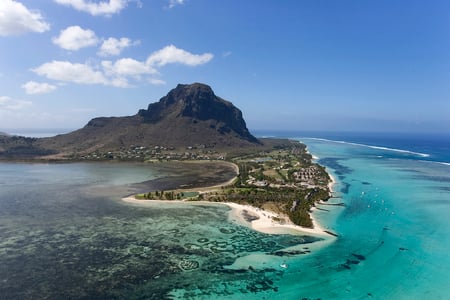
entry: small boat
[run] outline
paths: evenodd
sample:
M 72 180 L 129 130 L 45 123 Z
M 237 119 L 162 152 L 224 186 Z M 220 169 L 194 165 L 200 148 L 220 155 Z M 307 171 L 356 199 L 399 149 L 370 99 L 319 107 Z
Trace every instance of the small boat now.
M 281 266 L 279 267 L 284 268 L 288 268 L 288 265 L 285 263 L 283 263 L 279 265 Z

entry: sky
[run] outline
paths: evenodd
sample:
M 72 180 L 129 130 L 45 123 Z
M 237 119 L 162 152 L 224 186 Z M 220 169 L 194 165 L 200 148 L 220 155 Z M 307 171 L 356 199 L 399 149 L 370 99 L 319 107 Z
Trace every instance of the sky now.
M 187 84 L 197 82 L 209 84 L 217 96 L 230 101 L 241 110 L 250 130 L 333 131 L 450 132 L 450 0 L 423 1 L 409 0 L 282 0 L 108 0 L 0 0 L 0 131 L 10 131 L 14 128 L 81 128 L 93 117 L 132 115 L 164 96 L 179 83 Z

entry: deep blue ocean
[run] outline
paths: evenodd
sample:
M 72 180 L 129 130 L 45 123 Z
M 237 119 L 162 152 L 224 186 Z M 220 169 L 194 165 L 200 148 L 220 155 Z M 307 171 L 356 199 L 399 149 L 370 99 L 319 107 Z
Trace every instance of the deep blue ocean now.
M 425 155 L 414 156 L 410 156 L 409 159 L 414 159 L 450 163 L 450 133 L 421 133 L 417 134 L 411 133 L 395 133 L 371 132 L 367 133 L 359 132 L 326 132 L 294 131 L 284 131 L 256 130 L 254 133 L 259 137 L 284 137 L 288 138 L 299 137 L 304 137 L 328 140 L 338 143 L 350 143 L 359 144 L 367 149 L 387 148 L 393 151 L 385 153 L 385 157 L 391 154 L 394 156 L 400 153 L 416 153 Z
M 448 135 L 349 133 L 256 132 L 257 136 L 287 137 L 300 140 L 336 180 L 329 204 L 344 203 L 344 206 L 320 205 L 313 213 L 323 226 L 339 234 L 336 239 L 316 247 L 317 238 L 303 235 L 271 235 L 255 232 L 229 218 L 229 209 L 223 205 L 156 204 L 139 206 L 124 203 L 119 199 L 146 186 L 158 188 L 161 178 L 184 177 L 180 171 L 139 164 L 46 164 L 0 163 L 0 299 L 286 299 L 447 299 L 450 294 L 450 140 Z

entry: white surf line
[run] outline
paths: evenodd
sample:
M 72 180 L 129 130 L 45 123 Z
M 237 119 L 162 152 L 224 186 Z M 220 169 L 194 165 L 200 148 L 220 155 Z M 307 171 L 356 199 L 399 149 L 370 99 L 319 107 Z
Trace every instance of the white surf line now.
M 307 147 L 305 148 L 306 152 L 307 153 L 311 155 L 313 160 L 319 160 L 319 157 L 311 153 Z
M 450 163 L 448 162 L 433 161 L 429 160 L 424 160 L 420 162 L 430 163 L 432 163 L 448 166 L 450 166 Z
M 321 141 L 331 142 L 345 144 L 363 147 L 366 147 L 379 150 L 393 151 L 396 152 L 411 154 L 423 157 L 429 157 L 430 155 L 425 153 L 415 152 L 413 151 L 400 149 L 378 146 L 363 144 L 350 142 L 335 140 L 326 139 L 322 138 L 314 138 L 304 137 L 300 139 L 309 139 Z

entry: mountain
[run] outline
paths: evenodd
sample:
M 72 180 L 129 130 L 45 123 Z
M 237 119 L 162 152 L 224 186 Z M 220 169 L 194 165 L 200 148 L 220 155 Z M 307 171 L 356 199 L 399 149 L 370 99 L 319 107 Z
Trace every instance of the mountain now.
M 157 102 L 149 105 L 147 109 L 141 109 L 134 116 L 116 117 L 103 117 L 95 118 L 88 122 L 86 126 L 70 133 L 48 138 L 15 140 L 22 152 L 29 154 L 34 148 L 38 155 L 49 154 L 69 155 L 76 153 L 90 153 L 94 151 L 108 151 L 128 148 L 132 146 L 161 146 L 175 148 L 183 148 L 191 146 L 200 146 L 219 149 L 253 147 L 262 144 L 249 131 L 242 116 L 242 112 L 231 103 L 215 95 L 212 89 L 207 85 L 199 83 L 192 84 L 180 84 Z M 4 146 L 5 142 L 0 141 L 0 156 L 5 153 L 14 154 L 14 148 Z
M 214 139 L 217 132 L 221 135 L 229 134 L 239 139 L 242 139 L 254 143 L 258 142 L 256 138 L 249 133 L 242 115 L 241 111 L 235 107 L 232 103 L 217 97 L 209 86 L 202 84 L 197 83 L 190 85 L 179 85 L 156 103 L 150 104 L 147 110 L 140 110 L 138 115 L 143 117 L 145 123 L 151 124 L 172 122 L 177 120 L 184 120 L 192 124 L 199 124 L 191 127 L 191 129 L 200 128 L 205 126 L 213 129 L 208 136 Z M 186 132 L 178 132 L 182 134 L 186 134 Z

